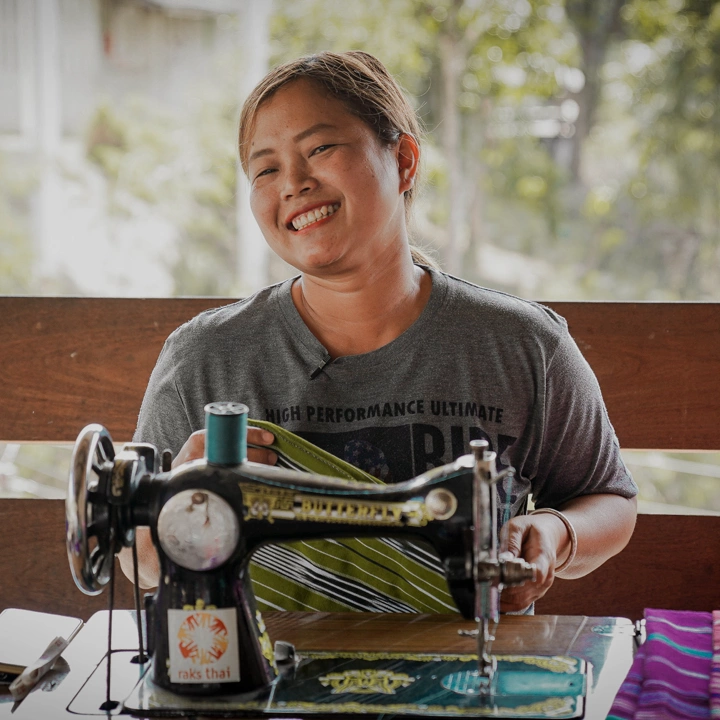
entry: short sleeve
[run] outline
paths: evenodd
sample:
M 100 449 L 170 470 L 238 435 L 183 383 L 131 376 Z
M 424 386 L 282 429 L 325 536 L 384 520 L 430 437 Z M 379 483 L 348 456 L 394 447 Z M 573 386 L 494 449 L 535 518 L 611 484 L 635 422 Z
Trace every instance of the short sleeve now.
M 160 452 L 170 449 L 175 457 L 192 431 L 185 407 L 177 386 L 177 374 L 178 370 L 173 351 L 174 344 L 172 334 L 165 343 L 152 373 L 143 399 L 133 440 L 137 442 L 146 442 L 155 445 Z
M 619 444 L 607 412 L 596 377 L 568 332 L 564 329 L 546 371 L 544 421 L 537 475 L 533 483 L 534 500 L 537 507 L 555 507 L 578 496 L 600 493 L 612 493 L 628 498 L 636 496 L 638 489 L 622 459 Z

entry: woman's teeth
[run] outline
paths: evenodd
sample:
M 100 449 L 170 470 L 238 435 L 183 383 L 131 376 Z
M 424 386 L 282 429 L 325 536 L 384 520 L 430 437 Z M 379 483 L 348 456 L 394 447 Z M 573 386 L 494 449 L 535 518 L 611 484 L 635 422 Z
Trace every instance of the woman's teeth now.
M 328 216 L 331 215 L 339 209 L 340 203 L 329 205 L 325 205 L 298 216 L 292 220 L 292 224 L 295 230 L 299 230 Z

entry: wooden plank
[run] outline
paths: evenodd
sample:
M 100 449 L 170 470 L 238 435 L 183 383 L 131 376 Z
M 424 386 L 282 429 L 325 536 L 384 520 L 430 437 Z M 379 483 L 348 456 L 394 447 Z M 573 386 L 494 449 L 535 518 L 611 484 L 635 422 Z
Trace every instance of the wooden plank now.
M 598 377 L 609 412 L 622 446 L 631 449 L 720 450 L 720 401 L 720 303 L 604 303 L 551 303 L 552 307 L 567 319 L 570 331 Z
M 716 541 L 720 534 L 720 517 L 645 515 L 639 517 L 636 532 L 625 551 L 585 578 L 569 581 L 558 580 L 545 598 L 536 604 L 536 613 L 552 615 L 620 616 L 635 619 L 641 618 L 645 607 L 709 611 L 720 607 L 720 546 Z M 33 500 L 1 499 L 0 504 L 0 608 L 12 607 L 74 615 L 87 619 L 96 611 L 107 607 L 107 593 L 91 597 L 85 595 L 74 586 L 66 556 L 64 525 L 64 503 L 60 500 Z M 116 608 L 133 607 L 132 586 L 117 569 Z
M 680 610 L 709 611 L 720 609 L 720 516 L 639 515 L 634 533 L 626 549 L 586 577 L 570 581 L 557 580 L 547 595 L 536 604 L 536 612 L 540 614 L 576 614 L 591 615 L 606 614 L 637 619 L 642 617 L 644 607 Z
M 167 334 L 203 309 L 231 302 L 221 298 L 188 299 L 12 298 L 0 298 L 0 403 L 0 441 L 73 442 L 85 423 L 99 422 L 108 427 L 115 441 L 130 440 L 147 380 Z M 570 330 L 598 376 L 610 414 L 623 447 L 649 449 L 720 450 L 720 404 L 720 303 L 549 303 L 568 319 Z
M 0 377 L 0 440 L 8 442 L 46 441 L 59 443 L 73 442 L 84 426 L 92 422 L 99 422 L 108 428 L 114 440 L 124 442 L 131 439 L 144 390 L 165 338 L 177 327 L 206 308 L 223 304 L 220 299 L 144 299 L 10 298 L 0 298 L 0 365 L 4 370 Z

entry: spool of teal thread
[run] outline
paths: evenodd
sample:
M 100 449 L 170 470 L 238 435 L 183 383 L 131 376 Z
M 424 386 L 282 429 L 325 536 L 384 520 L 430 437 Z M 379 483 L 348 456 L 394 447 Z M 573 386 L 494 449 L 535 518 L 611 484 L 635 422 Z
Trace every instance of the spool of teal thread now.
M 206 441 L 205 446 L 205 453 L 208 463 L 218 465 L 236 465 L 247 459 L 247 420 L 249 409 L 245 404 L 231 402 L 215 402 L 205 406 Z

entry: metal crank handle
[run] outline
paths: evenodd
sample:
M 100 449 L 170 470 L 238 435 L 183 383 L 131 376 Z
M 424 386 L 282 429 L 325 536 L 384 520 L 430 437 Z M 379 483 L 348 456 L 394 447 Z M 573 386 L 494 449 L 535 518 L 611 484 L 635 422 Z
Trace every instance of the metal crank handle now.
M 537 574 L 537 569 L 535 563 L 530 563 L 519 557 L 508 557 L 500 560 L 500 581 L 504 587 L 521 585 L 528 581 L 535 582 Z

